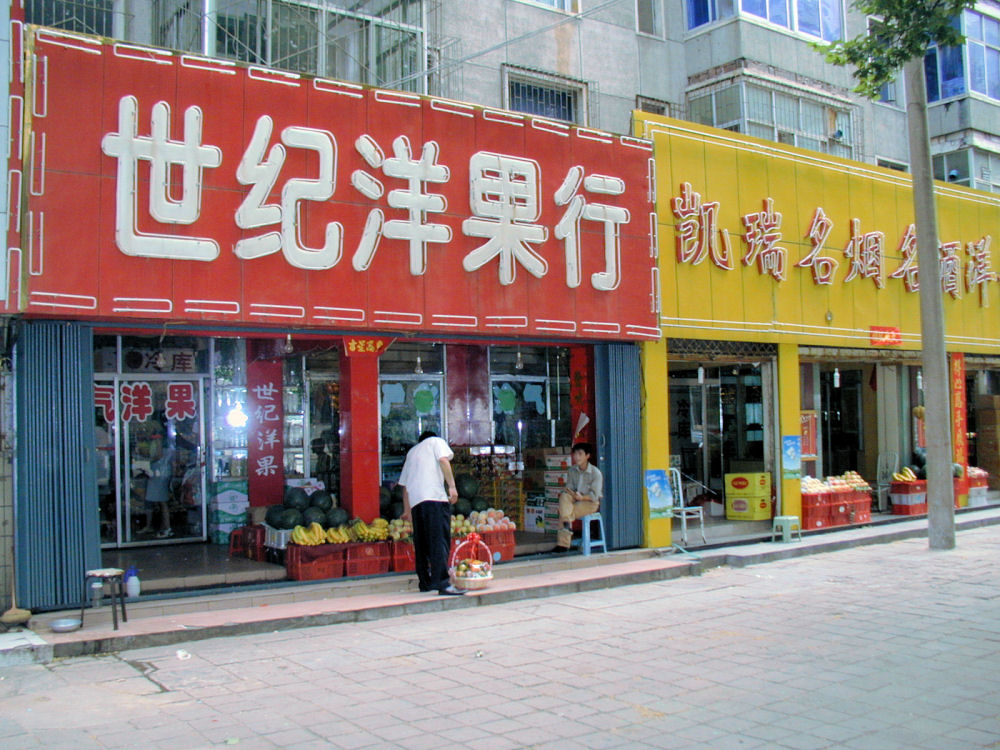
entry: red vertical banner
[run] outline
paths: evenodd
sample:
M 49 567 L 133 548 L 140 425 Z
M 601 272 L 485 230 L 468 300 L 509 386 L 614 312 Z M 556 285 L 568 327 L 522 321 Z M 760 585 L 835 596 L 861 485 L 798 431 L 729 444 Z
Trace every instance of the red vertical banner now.
M 281 359 L 258 359 L 256 342 L 248 342 L 247 384 L 248 436 L 248 487 L 250 502 L 253 506 L 271 505 L 282 501 L 284 488 L 283 383 L 283 364 Z
M 596 446 L 595 403 L 593 381 L 594 365 L 593 346 L 572 346 L 569 350 L 570 390 L 570 401 L 573 437 L 572 442 L 588 442 Z
M 801 439 L 801 454 L 802 458 L 816 458 L 818 451 L 818 424 L 817 413 L 813 410 L 802 411 L 800 415 L 801 425 L 800 429 Z
M 950 358 L 950 382 L 951 386 L 952 426 L 953 461 L 967 467 L 968 463 L 967 420 L 967 401 L 964 353 L 951 353 Z

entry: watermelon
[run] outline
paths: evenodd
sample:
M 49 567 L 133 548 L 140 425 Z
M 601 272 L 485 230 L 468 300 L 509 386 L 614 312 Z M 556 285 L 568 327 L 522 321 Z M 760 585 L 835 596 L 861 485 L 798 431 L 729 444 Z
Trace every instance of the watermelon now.
M 460 475 L 456 477 L 456 488 L 459 496 L 470 500 L 476 497 L 479 487 L 479 481 L 470 475 Z
M 392 488 L 391 495 L 391 500 L 394 502 L 403 502 L 403 486 L 398 484 Z
M 326 527 L 338 527 L 346 524 L 349 519 L 348 513 L 345 508 L 337 507 L 332 507 L 326 514 Z
M 383 486 L 379 488 L 379 503 L 380 511 L 384 513 L 388 510 L 392 502 L 392 492 L 386 487 Z
M 304 489 L 299 487 L 287 487 L 285 493 L 284 500 L 284 504 L 286 508 L 302 511 L 309 507 L 309 499 L 308 495 Z
M 487 511 L 489 508 L 489 502 L 483 498 L 474 498 L 471 503 L 473 511 Z
M 280 522 L 281 515 L 285 510 L 284 506 L 279 504 L 268 507 L 265 516 L 265 523 L 272 528 L 280 528 Z
M 452 515 L 462 515 L 468 517 L 472 511 L 472 507 L 471 503 L 468 499 L 460 497 L 457 502 L 452 505 Z
M 404 510 L 404 504 L 401 502 L 394 502 L 391 504 L 390 515 L 390 520 L 401 518 Z
M 327 512 L 317 507 L 309 507 L 302 512 L 302 517 L 303 521 L 302 525 L 307 526 L 315 522 L 325 527 L 327 516 Z
M 321 510 L 325 512 L 330 510 L 333 506 L 333 499 L 331 493 L 325 490 L 317 490 L 309 497 L 310 506 Z
M 302 513 L 300 511 L 295 509 L 285 508 L 282 512 L 279 518 L 279 524 L 277 528 L 282 529 L 292 529 L 298 525 L 302 525 L 303 517 Z

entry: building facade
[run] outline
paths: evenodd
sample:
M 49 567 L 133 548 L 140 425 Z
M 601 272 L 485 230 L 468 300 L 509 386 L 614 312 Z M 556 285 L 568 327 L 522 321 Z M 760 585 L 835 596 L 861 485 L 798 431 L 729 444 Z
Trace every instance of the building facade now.
M 595 418 L 582 434 L 598 442 L 621 499 L 608 510 L 617 546 L 669 543 L 669 523 L 648 520 L 636 482 L 642 468 L 680 468 L 693 492 L 719 495 L 726 472 L 782 472 L 779 446 L 801 426 L 807 444 L 800 473 L 877 472 L 880 453 L 905 459 L 919 443 L 919 425 L 905 417 L 919 401 L 915 296 L 904 278 L 887 279 L 904 259 L 907 220 L 904 172 L 909 159 L 901 85 L 888 85 L 877 103 L 854 95 L 850 73 L 826 64 L 811 44 L 877 30 L 878 24 L 840 0 L 372 0 L 202 0 L 27 0 L 12 4 L 10 122 L 24 122 L 8 173 L 10 192 L 25 197 L 9 217 L 7 258 L 24 270 L 7 289 L 7 313 L 22 320 L 21 344 L 34 367 L 73 350 L 92 354 L 80 391 L 121 410 L 122 396 L 147 387 L 162 418 L 169 403 L 198 403 L 198 416 L 111 431 L 99 422 L 85 449 L 97 457 L 76 492 L 81 505 L 100 487 L 95 507 L 76 506 L 87 541 L 74 546 L 78 567 L 105 548 L 150 541 L 135 471 L 148 474 L 166 446 L 186 459 L 178 487 L 194 482 L 199 513 L 178 514 L 187 538 L 209 538 L 206 499 L 268 453 L 248 442 L 243 417 L 269 404 L 251 403 L 252 382 L 281 382 L 281 451 L 273 478 L 311 479 L 323 474 L 359 512 L 369 512 L 378 483 L 389 479 L 408 430 L 430 425 L 449 432 L 456 444 L 517 443 L 530 421 L 540 449 L 572 441 L 582 413 Z M 463 151 L 501 153 L 538 160 L 553 212 L 578 205 L 555 198 L 575 164 L 614 176 L 603 155 L 538 157 L 566 138 L 601 149 L 652 148 L 653 177 L 633 165 L 622 183 L 646 190 L 645 205 L 628 203 L 630 240 L 649 251 L 630 256 L 633 306 L 608 305 L 561 265 L 567 284 L 512 293 L 528 276 L 486 289 L 457 274 L 418 292 L 456 299 L 444 310 L 421 305 L 419 325 L 392 305 L 422 266 L 358 287 L 352 278 L 324 282 L 337 299 L 310 299 L 309 265 L 333 259 L 337 221 L 313 210 L 296 215 L 306 230 L 270 221 L 281 200 L 261 201 L 207 239 L 240 259 L 213 260 L 212 274 L 192 274 L 154 238 L 158 259 L 133 267 L 131 256 L 101 210 L 129 211 L 126 197 L 59 222 L 45 200 L 63 194 L 66 173 L 102 175 L 106 191 L 119 151 L 90 147 L 86 158 L 58 144 L 73 127 L 100 140 L 131 122 L 140 135 L 154 128 L 153 102 L 171 101 L 175 141 L 186 109 L 210 112 L 233 76 L 245 78 L 227 132 L 204 120 L 203 173 L 243 159 L 245 174 L 205 189 L 236 193 L 258 183 L 278 157 L 303 167 L 333 154 L 337 197 L 353 185 L 352 216 L 339 230 L 366 235 L 377 186 L 354 174 L 381 170 L 404 129 L 411 147 L 445 137 L 447 119 L 475 121 L 484 138 Z M 965 274 L 971 246 L 997 235 L 996 201 L 962 189 L 1000 193 L 1000 3 L 989 0 L 956 20 L 968 39 L 960 49 L 929 50 L 925 63 L 935 175 L 945 183 L 943 224 Z M 949 349 L 969 356 L 969 394 L 998 394 L 987 305 L 991 270 L 986 282 L 963 289 L 949 331 Z M 59 239 L 92 244 L 103 269 L 128 292 L 90 288 L 86 273 L 69 274 L 60 297 L 46 296 L 39 248 Z M 84 60 L 101 55 L 101 83 L 60 128 L 48 71 L 68 51 Z M 785 265 L 753 273 L 743 241 L 745 216 L 784 217 Z M 365 104 L 325 141 L 296 142 L 296 128 L 316 128 L 318 91 Z M 853 242 L 881 232 L 884 255 L 877 276 L 850 277 Z M 694 206 L 718 206 L 709 243 L 693 251 L 682 236 Z M 182 226 L 187 182 L 179 177 L 153 217 Z M 819 209 L 834 223 L 829 235 L 840 272 L 808 240 Z M 541 411 L 504 412 L 491 396 L 541 392 Z M 380 415 L 386 392 L 411 402 L 417 392 L 432 396 L 420 413 Z M 512 318 L 536 306 L 524 331 L 487 326 L 490 304 Z M 643 382 L 643 452 L 606 442 L 639 435 L 640 414 L 626 409 Z M 794 513 L 798 480 L 790 472 L 774 486 L 779 506 Z M 13 479 L 1 494 L 6 550 L 13 541 Z M 44 56 L 25 48 L 25 23 L 68 33 L 43 35 Z M 791 207 L 785 179 L 795 177 L 818 192 Z M 247 93 L 256 85 L 286 94 L 292 119 L 282 123 L 272 107 L 283 96 Z M 12 395 L 3 426 L 8 436 L 37 430 L 14 413 Z M 377 243 L 342 252 L 357 268 L 377 259 Z M 723 229 L 736 267 L 704 260 L 722 248 Z M 316 200 L 320 192 L 303 181 L 288 199 Z M 273 243 L 301 274 L 294 281 L 275 259 Z M 551 221 L 544 242 L 566 242 L 567 231 Z M 468 236 L 457 216 L 444 222 L 450 237 Z M 160 71 L 143 89 L 131 68 Z M 860 207 L 882 197 L 893 202 L 891 212 Z M 271 226 L 276 230 L 254 238 L 233 232 Z M 136 225 L 135 241 L 146 243 L 152 227 Z M 446 203 L 469 204 L 468 187 Z M 32 397 L 44 399 L 49 385 L 40 380 Z M 93 105 L 102 96 L 114 97 L 115 107 Z M 531 139 L 508 135 L 527 124 Z M 267 301 L 248 295 L 271 285 Z M 365 134 L 377 148 L 356 145 Z M 322 456 L 342 455 L 335 468 Z

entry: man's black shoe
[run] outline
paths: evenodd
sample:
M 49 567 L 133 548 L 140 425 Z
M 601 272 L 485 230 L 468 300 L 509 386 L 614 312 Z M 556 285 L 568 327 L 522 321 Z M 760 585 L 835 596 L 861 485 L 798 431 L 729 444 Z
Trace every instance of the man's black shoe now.
M 465 595 L 467 591 L 460 589 L 450 585 L 447 587 L 439 590 L 439 595 L 454 596 L 458 596 Z

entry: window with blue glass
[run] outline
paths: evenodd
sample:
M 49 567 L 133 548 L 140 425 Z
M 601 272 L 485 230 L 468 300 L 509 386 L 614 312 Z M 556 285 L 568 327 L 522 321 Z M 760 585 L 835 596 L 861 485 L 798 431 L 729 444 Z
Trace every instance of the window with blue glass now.
M 963 50 L 962 46 L 952 47 L 931 46 L 926 53 L 924 58 L 925 76 L 928 102 L 932 102 L 953 97 L 967 92 L 964 69 Z M 951 24 L 960 30 L 959 22 L 960 18 L 956 17 Z
M 733 17 L 735 0 L 686 0 L 687 20 L 687 28 L 692 29 L 724 18 Z
M 789 0 L 742 0 L 741 7 L 744 12 L 756 16 L 767 19 L 771 22 L 788 28 L 790 24 L 789 8 L 788 6 Z
M 969 89 L 1000 100 L 1000 20 L 972 11 L 966 11 L 964 20 L 969 70 Z

